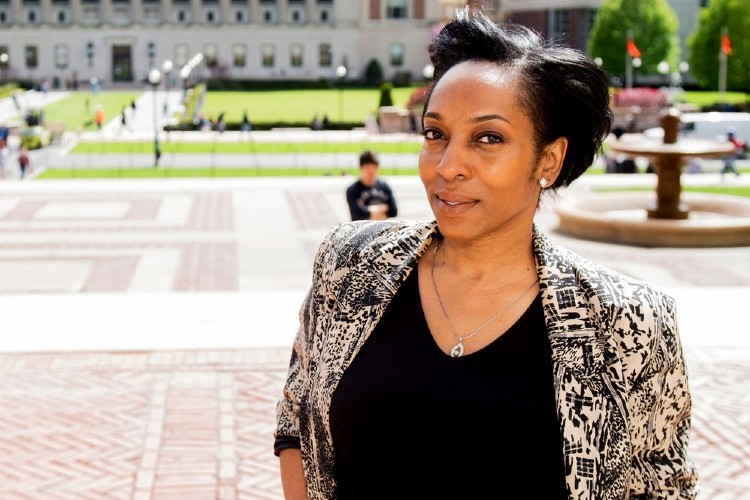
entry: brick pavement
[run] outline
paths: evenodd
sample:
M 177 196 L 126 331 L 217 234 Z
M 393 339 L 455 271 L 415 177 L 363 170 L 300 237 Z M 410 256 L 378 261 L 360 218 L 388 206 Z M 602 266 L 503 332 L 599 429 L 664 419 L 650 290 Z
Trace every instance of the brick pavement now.
M 312 255 L 324 231 L 347 216 L 342 189 L 348 179 L 118 183 L 116 190 L 109 184 L 35 182 L 0 185 L 0 306 L 4 335 L 0 341 L 0 498 L 268 499 L 281 498 L 276 459 L 270 454 L 274 407 L 284 380 L 291 326 L 274 318 L 253 329 L 270 331 L 246 331 L 246 323 L 226 321 L 226 314 L 258 314 L 266 303 L 241 304 L 273 292 L 301 292 L 307 286 Z M 695 407 L 691 455 L 703 474 L 703 499 L 750 499 L 750 362 L 750 349 L 739 324 L 719 323 L 709 337 L 686 347 Z M 700 292 L 750 286 L 748 249 L 643 249 L 579 241 L 551 234 L 571 248 L 622 271 L 666 286 Z M 113 309 L 68 309 L 72 297 L 92 297 L 87 303 L 101 305 L 104 296 L 154 323 L 153 331 L 173 339 L 167 348 L 145 349 L 138 331 L 128 335 L 128 325 L 141 329 L 143 318 L 114 317 Z M 412 180 L 392 179 L 404 218 L 425 217 L 423 196 Z M 234 329 L 235 348 L 212 348 L 210 339 L 226 333 L 215 329 Z M 77 342 L 75 328 L 96 334 L 96 350 Z M 191 305 L 177 312 L 166 307 L 177 295 Z M 12 310 L 27 297 L 40 309 Z M 65 346 L 55 334 L 70 336 L 68 346 L 45 352 L 45 346 Z M 143 307 L 144 299 L 163 304 L 152 312 Z M 116 331 L 125 337 L 108 341 L 118 349 L 108 348 L 106 337 Z M 551 226 L 550 212 L 542 211 L 539 224 Z M 53 315 L 47 322 L 39 322 L 35 315 Z M 710 342 L 719 337 L 740 343 Z M 700 305 L 705 296 L 684 306 Z M 246 342 L 250 334 L 265 337 Z

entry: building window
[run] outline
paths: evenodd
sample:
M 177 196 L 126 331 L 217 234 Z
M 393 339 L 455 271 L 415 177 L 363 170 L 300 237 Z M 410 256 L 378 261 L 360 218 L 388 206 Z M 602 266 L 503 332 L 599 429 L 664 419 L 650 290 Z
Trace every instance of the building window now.
M 304 11 L 301 9 L 294 8 L 291 12 L 291 19 L 292 23 L 303 23 L 305 22 Z
M 8 23 L 8 16 L 5 10 L 0 10 L 0 24 L 4 24 Z
M 408 17 L 407 4 L 407 0 L 387 0 L 386 7 L 386 19 L 405 19 Z
M 262 14 L 262 18 L 264 23 L 275 23 L 276 21 L 275 10 L 273 9 L 263 9 Z
M 27 19 L 28 23 L 33 24 L 37 22 L 37 15 L 36 11 L 32 10 L 29 10 L 27 14 Z
M 321 10 L 320 13 L 320 20 L 322 23 L 326 23 L 330 21 L 330 14 L 328 10 Z
M 216 66 L 218 62 L 217 58 L 218 54 L 218 49 L 216 44 L 205 44 L 203 50 L 203 54 L 205 62 L 208 67 L 212 68 Z
M 241 24 L 245 22 L 245 12 L 241 10 L 236 10 L 235 13 L 235 22 Z
M 38 65 L 38 46 L 25 46 L 25 62 L 27 68 L 36 68 Z
M 232 46 L 232 51 L 233 67 L 246 67 L 246 56 L 247 50 L 245 44 L 236 44 Z
M 176 17 L 177 23 L 183 24 L 187 24 L 190 20 L 189 11 L 185 9 L 179 9 L 178 11 L 177 9 Z
M 68 46 L 60 44 L 54 46 L 54 62 L 55 68 L 60 69 L 64 69 L 68 67 L 69 57 L 69 53 Z
M 56 13 L 56 19 L 58 24 L 65 24 L 68 22 L 68 18 L 67 13 L 65 10 L 58 10 Z
M 266 43 L 261 45 L 261 59 L 263 67 L 273 67 L 275 63 L 275 45 Z
M 293 67 L 303 67 L 303 44 L 290 44 L 290 65 Z
M 319 45 L 319 67 L 331 67 L 332 63 L 332 49 L 331 44 L 324 43 Z
M 392 66 L 398 67 L 403 65 L 404 53 L 404 48 L 403 44 L 398 43 L 390 44 L 390 50 L 389 48 L 390 56 L 390 62 Z
M 175 44 L 174 51 L 174 61 L 177 66 L 182 67 L 187 63 L 188 59 L 188 45 L 183 43 Z

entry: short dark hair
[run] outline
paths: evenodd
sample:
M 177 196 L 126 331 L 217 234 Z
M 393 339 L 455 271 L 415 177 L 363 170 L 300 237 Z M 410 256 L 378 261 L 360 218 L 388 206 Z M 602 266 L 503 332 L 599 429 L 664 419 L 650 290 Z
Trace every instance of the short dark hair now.
M 612 116 L 607 75 L 589 56 L 578 50 L 553 45 L 528 28 L 514 24 L 496 24 L 478 9 L 464 7 L 456 12 L 455 16 L 432 41 L 429 48 L 429 55 L 434 68 L 433 81 L 427 91 L 424 108 L 425 112 L 435 86 L 450 68 L 464 61 L 485 61 L 510 68 L 518 77 L 521 91 L 520 104 L 525 109 L 534 129 L 534 141 L 537 157 L 546 145 L 561 137 L 567 138 L 568 144 L 565 158 L 555 187 L 565 186 L 577 178 L 592 164 L 611 128 Z
M 359 159 L 359 166 L 361 167 L 366 164 L 372 164 L 379 165 L 379 161 L 377 153 L 371 150 L 365 150 L 360 154 Z

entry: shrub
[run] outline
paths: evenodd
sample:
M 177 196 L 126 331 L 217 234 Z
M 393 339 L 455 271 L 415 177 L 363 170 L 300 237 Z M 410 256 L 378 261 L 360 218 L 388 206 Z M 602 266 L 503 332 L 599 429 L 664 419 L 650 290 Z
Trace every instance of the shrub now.
M 393 106 L 393 101 L 392 94 L 393 86 L 390 82 L 386 82 L 380 85 L 380 96 L 379 103 L 378 107 Z
M 365 83 L 368 85 L 378 85 L 382 82 L 383 76 L 383 71 L 381 66 L 377 59 L 372 58 L 368 63 L 365 70 Z

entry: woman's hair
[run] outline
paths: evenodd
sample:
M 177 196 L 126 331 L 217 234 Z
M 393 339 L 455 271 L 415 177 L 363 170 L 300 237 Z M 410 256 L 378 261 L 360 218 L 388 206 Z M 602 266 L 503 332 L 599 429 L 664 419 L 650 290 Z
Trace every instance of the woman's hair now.
M 560 137 L 568 139 L 567 152 L 555 187 L 566 186 L 581 175 L 593 162 L 612 125 L 612 113 L 609 106 L 609 88 L 606 74 L 585 54 L 574 49 L 554 46 L 526 27 L 512 24 L 497 25 L 479 10 L 465 7 L 456 12 L 455 18 L 446 25 L 430 44 L 429 53 L 434 69 L 433 81 L 426 93 L 425 112 L 435 86 L 450 68 L 464 61 L 485 61 L 506 67 L 517 76 L 517 87 L 521 92 L 519 105 L 525 109 L 535 131 L 534 143 L 537 157 L 544 147 Z

